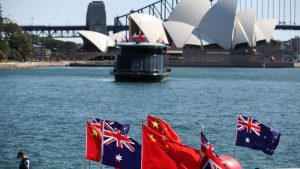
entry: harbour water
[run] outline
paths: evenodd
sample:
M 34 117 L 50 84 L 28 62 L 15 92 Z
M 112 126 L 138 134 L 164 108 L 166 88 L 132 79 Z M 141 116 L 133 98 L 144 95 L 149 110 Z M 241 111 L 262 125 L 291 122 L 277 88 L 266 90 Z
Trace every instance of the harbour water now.
M 23 150 L 31 157 L 31 168 L 76 168 L 80 169 L 84 168 L 85 144 L 85 122 L 95 116 L 100 118 L 131 123 L 130 136 L 141 143 L 141 121 L 149 114 L 160 117 L 169 122 L 181 137 L 184 143 L 195 148 L 200 148 L 200 130 L 202 124 L 207 137 L 219 155 L 228 155 L 233 156 L 233 146 L 235 134 L 235 118 L 238 113 L 255 118 L 267 125 L 280 131 L 282 135 L 280 142 L 273 156 L 267 156 L 262 152 L 240 147 L 236 147 L 236 157 L 245 169 L 258 167 L 264 169 L 300 167 L 300 69 L 212 68 L 173 68 L 170 80 L 160 83 L 116 83 L 110 74 L 111 68 L 76 68 L 64 67 L 62 68 L 40 68 L 9 70 L 0 70 L 0 117 L 1 121 L 0 140 L 0 168 L 18 168 L 18 160 L 15 156 L 19 150 Z M 99 164 L 91 162 L 91 168 L 99 168 Z M 111 168 L 103 166 L 104 169 Z

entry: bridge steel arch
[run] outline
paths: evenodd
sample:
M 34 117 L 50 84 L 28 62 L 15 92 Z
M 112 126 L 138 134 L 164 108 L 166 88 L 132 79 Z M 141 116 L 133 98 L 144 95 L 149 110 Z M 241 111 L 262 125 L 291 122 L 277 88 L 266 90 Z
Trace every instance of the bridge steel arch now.
M 288 30 L 300 30 L 300 25 L 297 25 L 297 16 L 300 16 L 298 9 L 300 9 L 300 3 L 295 0 L 239 0 L 238 5 L 237 12 L 245 10 L 252 8 L 256 8 L 256 15 L 258 20 L 263 19 L 274 19 L 278 20 L 278 24 L 275 29 Z M 121 26 L 123 25 L 128 26 L 128 16 L 133 13 L 146 13 L 150 15 L 155 16 L 163 21 L 167 20 L 169 15 L 175 7 L 180 0 L 158 0 L 158 1 L 136 10 L 132 10 L 128 13 L 114 18 L 114 26 Z M 220 0 L 209 0 L 212 6 Z
M 173 10 L 180 0 L 160 0 L 141 8 L 136 10 L 132 10 L 128 13 L 114 18 L 114 24 L 115 26 L 126 25 L 127 27 L 128 23 L 128 16 L 133 13 L 145 13 L 150 15 L 155 16 L 160 19 L 164 21 L 167 20 L 167 19 L 169 15 Z
M 256 8 L 256 15 L 258 20 L 263 19 L 274 19 L 278 20 L 278 24 L 275 29 L 286 30 L 300 30 L 300 25 L 297 25 L 297 19 L 300 19 L 300 10 L 300 2 L 297 2 L 297 0 L 239 0 L 237 12 L 245 10 L 252 8 Z M 136 10 L 132 10 L 128 13 L 114 18 L 114 25 L 107 25 L 107 31 L 120 32 L 118 31 L 128 30 L 128 18 L 130 14 L 135 13 L 145 13 L 156 17 L 164 21 L 168 18 L 170 14 L 178 3 L 181 1 L 179 0 L 159 0 L 153 3 Z M 31 34 L 45 37 L 62 38 L 75 37 L 79 37 L 77 31 L 82 30 L 88 30 L 88 26 L 54 26 L 32 25 L 30 26 L 21 26 L 23 30 Z M 220 0 L 208 0 L 213 5 Z

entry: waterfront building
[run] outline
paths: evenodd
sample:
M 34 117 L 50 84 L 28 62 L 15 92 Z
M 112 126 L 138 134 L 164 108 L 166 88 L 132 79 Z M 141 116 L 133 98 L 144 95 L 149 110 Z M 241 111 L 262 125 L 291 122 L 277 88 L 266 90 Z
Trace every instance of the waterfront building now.
M 52 53 L 53 52 L 49 49 L 44 49 L 44 53 L 43 53 L 45 61 L 46 60 L 50 60 Z
M 295 37 L 291 39 L 292 43 L 293 50 L 296 54 L 300 54 L 300 37 L 299 36 L 295 36 Z
M 262 20 L 256 21 L 256 11 L 253 9 L 236 13 L 238 0 L 221 0 L 211 7 L 209 7 L 209 2 L 205 0 L 182 0 L 171 13 L 169 18 L 166 22 L 158 22 L 156 17 L 151 16 L 144 14 L 133 14 L 129 16 L 129 28 L 130 34 L 138 33 L 137 31 L 141 30 L 150 42 L 154 39 L 158 39 L 158 33 L 162 38 L 164 30 L 168 36 L 168 40 L 163 40 L 166 43 L 174 44 L 177 48 L 183 48 L 186 46 L 198 46 L 204 48 L 211 46 L 226 49 L 235 49 L 236 47 L 243 46 L 253 47 L 257 45 L 257 43 L 262 41 L 269 42 L 271 41 L 273 31 L 275 30 L 276 22 L 275 20 Z M 161 23 L 162 23 L 163 27 L 161 27 Z
M 49 60 L 52 54 L 52 53 L 51 49 L 48 49 L 44 47 L 46 46 L 38 45 L 34 44 L 33 46 L 35 50 L 34 56 L 34 60 L 35 59 L 42 61 L 45 60 Z
M 84 48 L 89 49 L 97 49 L 101 52 L 107 52 L 107 51 L 109 47 L 113 47 L 115 44 L 115 43 L 111 38 L 104 34 L 92 31 L 78 31 L 78 32 L 81 37 L 86 43 L 84 43 Z
M 136 35 L 140 33 L 140 31 L 143 33 L 149 42 L 154 43 L 158 42 L 162 43 L 169 44 L 168 39 L 164 30 L 164 28 L 161 20 L 153 16 L 146 14 L 139 14 L 135 13 L 130 15 L 129 16 L 129 34 L 133 35 L 137 34 Z

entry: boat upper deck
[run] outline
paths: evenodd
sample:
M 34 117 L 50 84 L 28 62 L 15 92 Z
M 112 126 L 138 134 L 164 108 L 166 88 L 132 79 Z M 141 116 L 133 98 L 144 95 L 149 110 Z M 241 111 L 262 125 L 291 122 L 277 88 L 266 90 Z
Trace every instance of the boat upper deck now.
M 169 48 L 169 46 L 165 44 L 159 43 L 155 43 L 143 42 L 137 43 L 139 42 L 124 42 L 116 44 L 117 47 L 156 47 L 165 48 Z

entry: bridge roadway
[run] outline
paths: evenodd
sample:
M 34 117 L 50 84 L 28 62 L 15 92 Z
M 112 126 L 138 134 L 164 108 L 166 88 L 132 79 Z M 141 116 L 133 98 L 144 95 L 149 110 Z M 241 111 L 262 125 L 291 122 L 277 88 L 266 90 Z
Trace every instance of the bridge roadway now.
M 31 34 L 43 37 L 63 38 L 79 37 L 79 35 L 77 32 L 77 31 L 84 30 L 88 30 L 90 29 L 86 26 L 75 25 L 71 26 L 55 26 L 35 25 L 29 25 L 31 26 L 25 25 L 27 26 L 21 26 L 23 30 Z M 108 25 L 107 28 L 108 33 L 109 31 L 118 32 L 124 30 L 128 30 L 128 26 L 121 26 L 123 25 L 117 26 L 112 26 Z
M 53 26 L 37 25 L 33 25 L 31 26 L 21 26 L 23 30 L 31 34 L 43 37 L 62 38 L 68 38 L 75 37 L 79 37 L 77 31 L 84 30 L 89 30 L 87 26 Z M 112 25 L 108 25 L 107 28 L 108 32 L 111 31 L 115 32 L 114 33 L 125 30 L 128 30 L 128 26 L 122 25 L 118 25 L 116 26 Z M 300 30 L 300 25 L 277 25 L 275 29 L 280 30 Z

